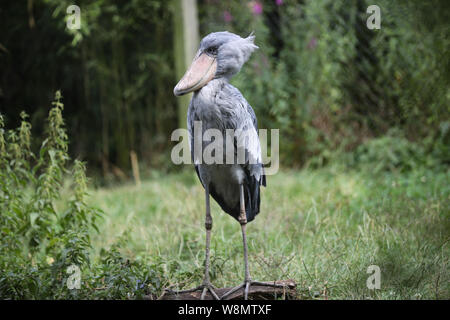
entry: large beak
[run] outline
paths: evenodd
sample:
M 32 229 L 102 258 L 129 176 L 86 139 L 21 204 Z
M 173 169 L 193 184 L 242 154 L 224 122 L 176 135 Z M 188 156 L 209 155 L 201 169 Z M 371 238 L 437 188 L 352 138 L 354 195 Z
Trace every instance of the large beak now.
M 216 59 L 204 53 L 197 56 L 193 61 L 191 65 L 185 74 L 175 87 L 174 89 L 174 93 L 176 96 L 180 96 L 190 92 L 198 90 L 208 83 L 215 76 L 217 65 Z

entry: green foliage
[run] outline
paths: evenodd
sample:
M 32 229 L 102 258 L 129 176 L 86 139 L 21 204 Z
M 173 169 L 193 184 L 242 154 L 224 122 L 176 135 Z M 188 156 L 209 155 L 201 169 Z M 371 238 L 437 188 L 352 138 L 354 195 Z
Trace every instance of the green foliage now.
M 358 168 L 360 169 L 369 168 L 375 173 L 385 172 L 406 171 L 411 171 L 417 168 L 423 167 L 442 169 L 448 159 L 448 151 L 441 144 L 432 145 L 428 146 L 412 142 L 406 139 L 401 131 L 392 129 L 385 135 L 378 138 L 368 140 L 357 147 L 354 151 L 347 153 L 339 153 L 335 154 L 334 161 L 343 163 L 348 167 Z M 446 157 L 443 153 L 447 153 Z
M 57 91 L 49 113 L 45 138 L 36 156 L 31 149 L 31 125 L 27 121 L 28 115 L 22 111 L 20 127 L 5 131 L 4 117 L 0 115 L 0 233 L 1 237 L 0 252 L 0 299 L 65 299 L 89 297 L 110 298 L 136 298 L 160 289 L 157 269 L 137 262 L 124 263 L 116 245 L 110 250 L 102 250 L 101 257 L 97 257 L 92 261 L 91 235 L 94 229 L 98 231 L 97 221 L 101 214 L 100 210 L 87 203 L 88 189 L 84 163 L 78 160 L 71 163 L 68 154 L 68 138 L 62 115 L 63 108 L 61 92 Z M 81 270 L 82 284 L 81 289 L 68 289 L 67 282 L 69 277 L 68 266 L 76 265 Z M 66 175 L 72 176 L 70 187 L 73 193 L 67 200 L 62 191 Z
M 67 29 L 67 8 L 76 3 L 67 0 L 30 1 L 31 9 L 27 8 L 27 2 L 10 1 L 3 4 L 0 13 L 0 28 L 9 31 L 0 38 L 0 108 L 6 119 L 14 124 L 16 117 L 16 105 L 23 106 L 28 113 L 34 115 L 30 120 L 37 136 L 44 132 L 42 127 L 46 114 L 45 106 L 55 87 L 64 91 L 66 104 L 65 115 L 69 132 L 76 132 L 77 136 L 72 141 L 72 155 L 81 153 L 89 163 L 88 169 L 102 169 L 104 176 L 110 176 L 119 167 L 127 176 L 130 172 L 130 151 L 134 150 L 145 163 L 163 163 L 158 158 L 160 151 L 165 151 L 171 132 L 177 127 L 176 101 L 172 91 L 176 77 L 173 73 L 174 66 L 172 48 L 172 19 L 170 1 L 148 0 L 136 0 L 128 1 L 104 0 L 97 1 L 83 0 L 76 2 L 81 11 L 81 30 Z M 33 17 L 36 21 L 35 27 L 30 27 L 27 23 Z
M 256 36 L 256 44 L 261 48 L 253 56 L 249 63 L 233 81 L 255 109 L 261 128 L 279 128 L 282 165 L 295 165 L 308 163 L 312 160 L 321 165 L 328 164 L 335 151 L 352 151 L 366 140 L 384 135 L 391 128 L 402 131 L 407 139 L 420 144 L 425 139 L 436 139 L 441 127 L 448 122 L 449 107 L 449 68 L 447 54 L 450 48 L 450 39 L 443 34 L 448 33 L 448 1 L 419 2 L 381 1 L 377 3 L 381 9 L 381 30 L 369 30 L 366 26 L 368 1 L 356 0 L 341 2 L 329 0 L 313 1 L 301 1 L 287 0 L 278 5 L 273 1 L 230 2 L 218 4 L 205 1 L 202 16 L 202 33 L 226 29 L 244 36 L 254 29 Z M 258 2 L 263 8 L 262 13 L 255 13 L 253 7 Z M 224 11 L 231 15 L 231 21 L 224 21 Z

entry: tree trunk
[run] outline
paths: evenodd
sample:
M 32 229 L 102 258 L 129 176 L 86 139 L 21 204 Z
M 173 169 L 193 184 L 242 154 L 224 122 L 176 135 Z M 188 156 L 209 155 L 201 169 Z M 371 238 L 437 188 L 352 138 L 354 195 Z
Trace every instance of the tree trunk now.
M 196 0 L 174 0 L 174 10 L 173 14 L 174 22 L 174 40 L 176 79 L 176 83 L 180 80 L 189 66 L 193 59 L 197 50 L 199 43 L 199 33 L 197 8 L 197 4 Z M 191 96 L 191 93 L 178 98 L 178 122 L 180 128 L 186 128 L 186 120 L 187 110 Z

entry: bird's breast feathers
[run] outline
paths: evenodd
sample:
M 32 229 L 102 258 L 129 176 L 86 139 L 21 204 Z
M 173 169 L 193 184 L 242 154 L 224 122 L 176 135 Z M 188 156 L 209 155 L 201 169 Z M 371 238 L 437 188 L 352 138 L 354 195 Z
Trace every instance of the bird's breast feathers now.
M 262 164 L 260 143 L 256 126 L 256 117 L 251 107 L 239 91 L 239 90 L 227 83 L 218 79 L 212 81 L 195 93 L 192 99 L 188 116 L 190 134 L 194 133 L 193 127 L 195 121 L 200 121 L 202 128 L 201 132 L 202 136 L 196 138 L 202 140 L 205 131 L 209 129 L 217 129 L 221 131 L 223 135 L 223 141 L 226 142 L 226 138 L 227 130 L 233 130 L 235 148 L 237 148 L 236 153 L 241 147 L 244 151 L 244 161 L 238 163 L 257 164 Z M 203 145 L 209 145 L 208 141 L 204 141 Z

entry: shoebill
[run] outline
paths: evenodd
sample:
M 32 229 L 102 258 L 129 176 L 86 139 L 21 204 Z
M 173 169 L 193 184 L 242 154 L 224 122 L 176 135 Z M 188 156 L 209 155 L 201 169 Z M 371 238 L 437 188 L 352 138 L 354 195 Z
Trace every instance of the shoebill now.
M 190 292 L 202 289 L 201 300 L 209 290 L 214 298 L 219 299 L 209 278 L 210 256 L 210 243 L 212 224 L 210 205 L 210 195 L 219 204 L 222 209 L 240 223 L 242 232 L 245 268 L 244 282 L 223 295 L 224 299 L 238 290 L 243 289 L 245 299 L 248 298 L 249 286 L 253 284 L 267 285 L 250 279 L 246 230 L 247 223 L 253 220 L 260 210 L 260 187 L 267 185 L 261 158 L 260 142 L 257 133 L 257 119 L 252 108 L 237 88 L 228 83 L 232 76 L 238 73 L 244 64 L 258 47 L 254 43 L 254 35 L 244 38 L 229 32 L 214 32 L 202 39 L 199 49 L 191 65 L 174 89 L 174 95 L 179 96 L 193 91 L 187 115 L 187 121 L 192 159 L 198 176 L 205 190 L 206 214 L 205 218 L 206 238 L 205 270 L 204 281 L 199 287 L 179 292 Z M 207 161 L 202 158 L 206 149 L 217 138 L 205 139 L 205 132 L 210 129 L 222 133 L 223 159 L 216 160 L 220 153 L 214 154 L 214 161 Z

